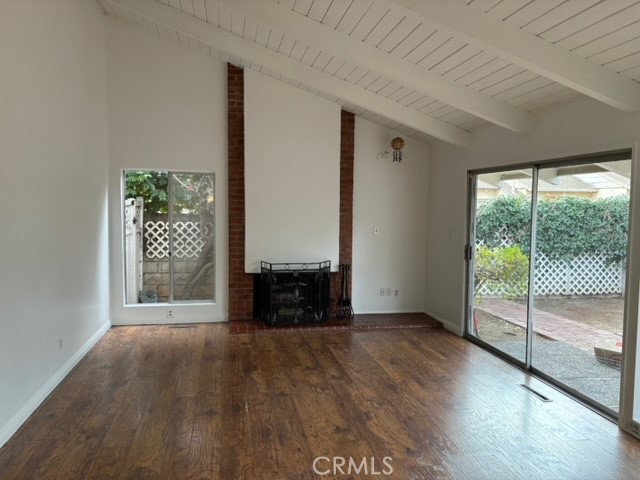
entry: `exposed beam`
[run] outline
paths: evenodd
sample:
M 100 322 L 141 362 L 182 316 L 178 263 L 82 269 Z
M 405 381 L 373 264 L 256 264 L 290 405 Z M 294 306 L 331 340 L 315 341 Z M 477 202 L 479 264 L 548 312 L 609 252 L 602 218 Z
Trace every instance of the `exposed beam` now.
M 630 189 L 630 179 L 623 176 L 618 173 L 611 171 L 606 171 L 600 174 L 610 182 L 616 184 L 619 188 L 623 188 Z
M 623 177 L 627 180 L 631 178 L 631 161 L 625 161 L 621 162 L 613 162 L 597 163 L 596 165 L 604 170 L 617 174 Z
M 545 168 L 539 170 L 538 175 L 539 180 L 545 181 L 545 182 L 556 185 L 559 183 L 558 168 Z
M 210 45 L 215 48 L 228 54 L 268 68 L 272 71 L 355 105 L 366 109 L 433 137 L 458 146 L 468 147 L 471 143 L 471 134 L 461 129 L 402 105 L 280 54 L 270 49 L 223 30 L 213 25 L 179 11 L 169 6 L 154 0 L 107 0 L 113 4 L 118 5 L 152 21 L 165 25 Z
M 615 166 L 605 163 L 601 163 L 581 165 L 567 167 L 555 169 L 556 171 L 555 175 L 558 177 L 566 177 L 584 174 L 591 174 L 614 175 L 618 178 L 625 180 L 625 186 L 629 186 L 630 173 L 630 161 L 629 163 L 629 169 L 625 171 L 624 169 L 616 168 Z
M 361 41 L 268 0 L 217 0 L 233 9 L 242 11 L 246 15 L 274 28 L 291 37 L 304 42 L 326 53 L 359 66 L 407 86 L 422 94 L 441 101 L 500 126 L 519 133 L 532 133 L 534 126 L 533 117 L 528 113 L 501 101 L 492 98 L 407 61 Z
M 530 179 L 533 173 L 531 169 L 526 170 L 516 170 L 509 173 L 502 174 L 500 177 L 500 181 L 517 180 Z
M 640 85 L 634 81 L 589 61 L 543 39 L 476 10 L 457 1 L 445 0 L 382 0 L 392 5 L 396 4 L 404 7 L 413 15 L 418 14 L 426 21 L 431 22 L 457 35 L 463 36 L 475 44 L 495 54 L 535 73 L 625 112 L 633 112 L 640 111 Z

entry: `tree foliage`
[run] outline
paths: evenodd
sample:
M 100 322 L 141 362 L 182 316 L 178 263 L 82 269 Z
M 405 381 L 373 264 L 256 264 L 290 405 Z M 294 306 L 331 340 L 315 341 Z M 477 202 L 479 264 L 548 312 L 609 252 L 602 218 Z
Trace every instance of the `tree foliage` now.
M 173 176 L 174 185 L 172 198 L 175 214 L 198 215 L 202 216 L 201 221 L 206 222 L 212 219 L 214 207 L 214 182 L 213 175 L 209 174 L 193 173 L 180 173 Z
M 175 214 L 198 215 L 212 215 L 214 193 L 213 176 L 208 174 L 188 173 L 173 174 L 174 186 L 172 200 Z M 125 176 L 125 198 L 131 198 L 142 197 L 144 201 L 144 213 L 153 215 L 158 214 L 167 214 L 169 206 L 169 174 L 165 171 L 126 171 Z
M 593 200 L 567 196 L 553 200 L 544 198 L 539 201 L 537 211 L 537 250 L 552 259 L 571 259 L 583 254 L 603 254 L 610 263 L 620 263 L 626 256 L 628 229 L 629 201 L 625 196 Z M 487 203 L 481 207 L 476 220 L 476 238 L 491 248 L 499 247 L 503 235 L 509 239 L 510 243 L 519 245 L 523 252 L 528 255 L 530 248 L 530 200 L 523 196 L 502 196 Z
M 125 174 L 125 199 L 141 197 L 144 199 L 144 214 L 168 214 L 168 173 L 161 171 L 127 171 Z
M 603 252 L 610 263 L 619 263 L 626 257 L 629 205 L 627 197 L 614 197 L 592 201 L 587 199 L 571 197 L 563 197 L 555 201 L 541 201 L 538 208 L 537 240 L 540 244 L 539 249 L 550 258 L 573 258 L 585 253 L 597 254 Z
M 529 199 L 522 195 L 500 196 L 482 205 L 476 219 L 476 240 L 482 240 L 487 247 L 501 247 L 501 238 L 504 234 L 511 243 L 519 245 L 523 252 L 528 254 L 530 247 L 531 204 Z

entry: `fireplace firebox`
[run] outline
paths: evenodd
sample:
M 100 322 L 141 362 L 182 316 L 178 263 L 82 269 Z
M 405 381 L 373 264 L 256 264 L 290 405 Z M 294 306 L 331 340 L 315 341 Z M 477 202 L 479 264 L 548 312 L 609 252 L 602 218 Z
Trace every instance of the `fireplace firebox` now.
M 330 293 L 330 261 L 306 263 L 273 263 L 262 261 L 260 279 L 260 317 L 270 325 L 291 325 L 320 323 L 328 319 L 329 315 Z

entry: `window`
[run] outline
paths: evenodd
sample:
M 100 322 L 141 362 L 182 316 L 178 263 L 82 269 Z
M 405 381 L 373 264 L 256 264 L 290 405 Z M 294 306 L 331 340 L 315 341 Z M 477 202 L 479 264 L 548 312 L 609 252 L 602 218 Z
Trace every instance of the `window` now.
M 213 302 L 215 298 L 215 267 L 214 246 L 215 208 L 214 177 L 213 173 L 176 172 L 152 170 L 126 170 L 123 175 L 124 195 L 124 227 L 126 304 L 159 303 Z

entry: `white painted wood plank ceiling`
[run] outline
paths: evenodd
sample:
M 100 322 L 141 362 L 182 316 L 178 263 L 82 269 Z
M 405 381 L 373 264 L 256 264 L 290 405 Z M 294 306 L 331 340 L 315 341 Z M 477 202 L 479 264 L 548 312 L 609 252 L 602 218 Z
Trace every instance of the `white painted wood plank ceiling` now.
M 201 0 L 99 0 L 108 14 L 212 57 L 255 70 L 339 104 L 358 115 L 422 141 L 438 139 L 463 146 L 469 144 L 473 131 L 493 123 L 520 133 L 530 133 L 535 126 L 535 113 L 586 95 L 625 111 L 640 110 L 640 0 Z M 298 76 L 296 64 L 306 72 Z

